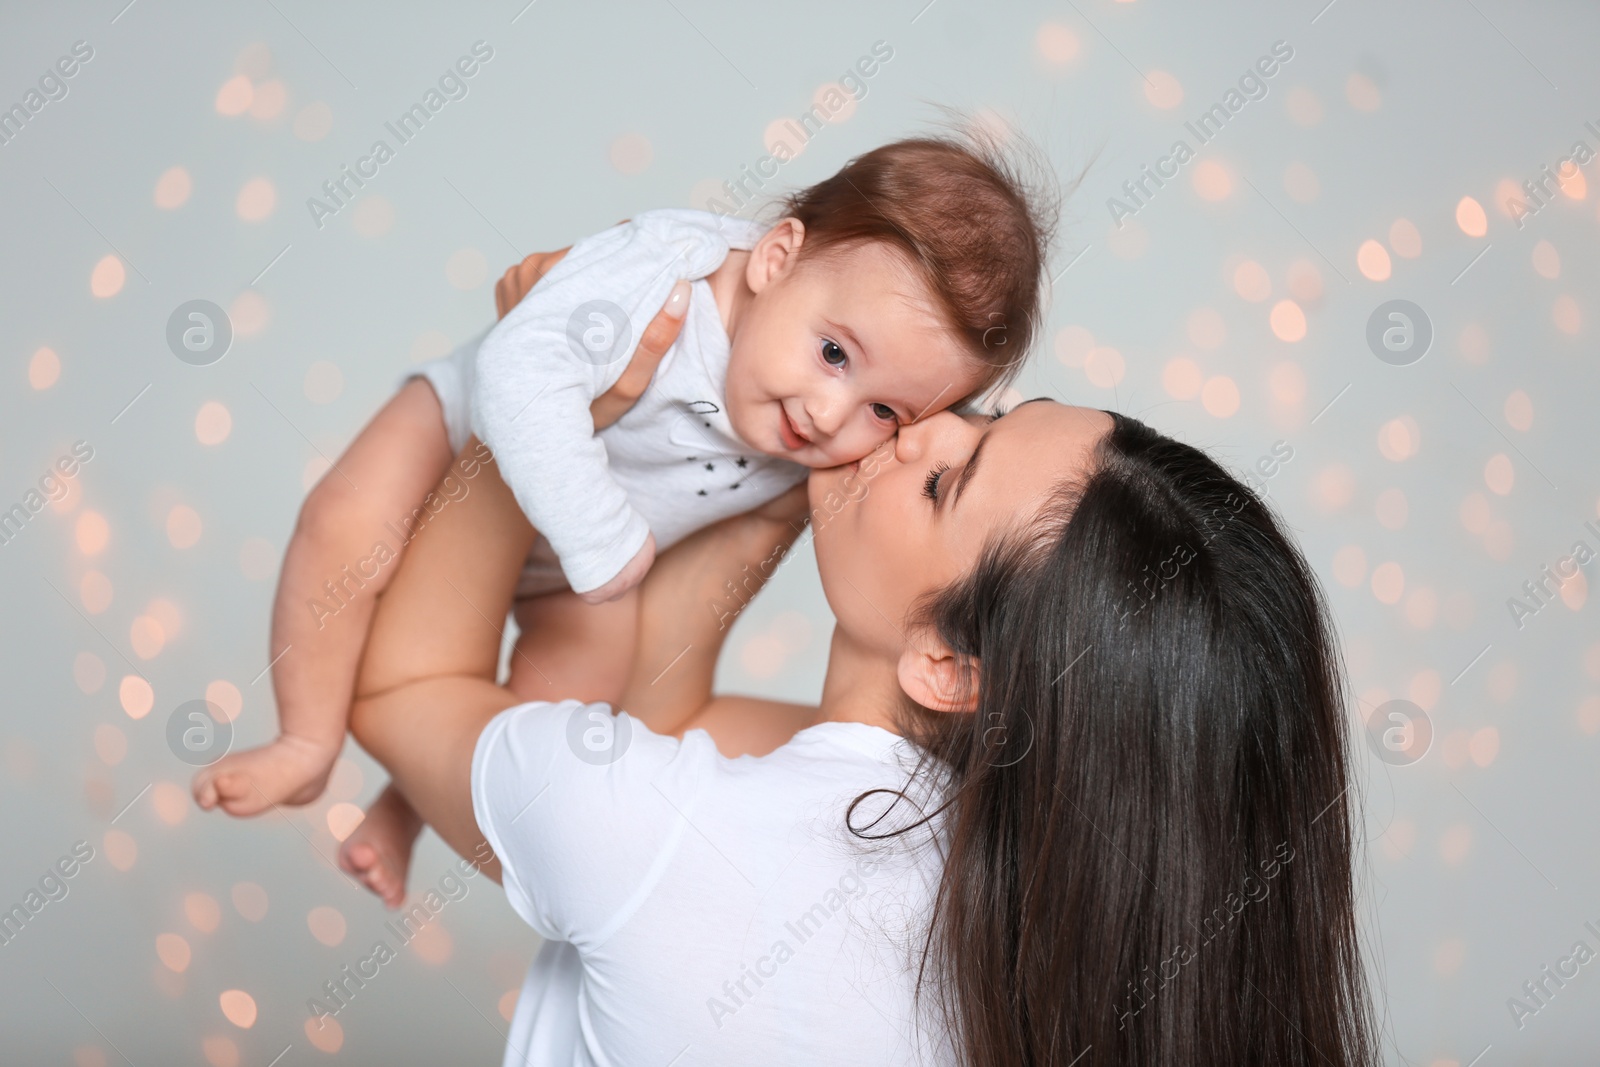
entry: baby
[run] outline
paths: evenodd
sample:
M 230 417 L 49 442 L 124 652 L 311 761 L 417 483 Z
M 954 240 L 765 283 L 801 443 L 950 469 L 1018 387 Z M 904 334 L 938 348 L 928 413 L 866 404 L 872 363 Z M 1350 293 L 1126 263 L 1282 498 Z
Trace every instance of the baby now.
M 653 211 L 579 242 L 484 338 L 420 368 L 309 495 L 287 552 L 274 607 L 272 646 L 281 735 L 268 746 L 228 756 L 197 774 L 193 787 L 200 806 L 251 816 L 276 803 L 305 804 L 320 795 L 343 744 L 352 690 L 373 607 L 405 543 L 437 512 L 469 491 L 486 446 L 539 536 L 519 581 L 516 617 L 521 627 L 509 685 L 524 699 L 605 699 L 606 694 L 564 691 L 561 666 L 580 646 L 612 657 L 619 688 L 631 661 L 631 595 L 658 551 L 696 530 L 776 498 L 815 468 L 861 460 L 906 424 L 984 393 L 1015 373 L 1039 323 L 1047 226 L 1015 172 L 993 150 L 952 138 L 922 138 L 888 144 L 851 161 L 837 174 L 788 198 L 775 226 L 690 210 Z M 589 405 L 622 376 L 644 327 L 674 292 L 681 303 L 681 279 L 691 283 L 684 326 L 636 406 L 597 433 Z M 474 432 L 484 443 L 451 466 Z

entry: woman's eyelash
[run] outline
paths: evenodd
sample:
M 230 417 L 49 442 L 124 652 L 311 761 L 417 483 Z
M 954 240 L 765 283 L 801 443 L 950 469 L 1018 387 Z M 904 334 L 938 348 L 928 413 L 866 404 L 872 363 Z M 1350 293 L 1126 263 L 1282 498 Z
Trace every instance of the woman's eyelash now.
M 950 464 L 941 461 L 929 473 L 925 481 L 923 492 L 925 496 L 936 503 L 939 501 L 938 486 L 941 475 L 950 469 Z

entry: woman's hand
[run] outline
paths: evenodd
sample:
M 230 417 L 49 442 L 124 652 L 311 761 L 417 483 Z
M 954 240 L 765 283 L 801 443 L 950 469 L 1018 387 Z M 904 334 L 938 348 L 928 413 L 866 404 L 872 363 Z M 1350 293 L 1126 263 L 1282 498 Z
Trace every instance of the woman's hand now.
M 661 359 L 677 338 L 687 309 L 691 286 L 688 281 L 680 280 L 674 287 L 661 311 L 642 334 L 638 348 L 622 376 L 610 389 L 591 404 L 591 413 L 596 431 L 611 425 L 637 401 L 651 381 Z M 571 250 L 567 248 L 550 253 L 534 253 L 509 269 L 495 285 L 497 315 L 502 318 Z

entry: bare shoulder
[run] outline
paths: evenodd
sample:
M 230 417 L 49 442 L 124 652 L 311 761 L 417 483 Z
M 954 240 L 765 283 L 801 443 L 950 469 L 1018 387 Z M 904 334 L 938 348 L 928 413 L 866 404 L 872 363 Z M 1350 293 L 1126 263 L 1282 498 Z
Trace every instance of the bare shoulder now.
M 709 733 L 724 756 L 764 755 L 782 746 L 801 730 L 816 724 L 819 713 L 817 706 L 769 700 L 751 697 L 727 695 L 715 697 L 685 723 L 682 730 L 703 729 Z

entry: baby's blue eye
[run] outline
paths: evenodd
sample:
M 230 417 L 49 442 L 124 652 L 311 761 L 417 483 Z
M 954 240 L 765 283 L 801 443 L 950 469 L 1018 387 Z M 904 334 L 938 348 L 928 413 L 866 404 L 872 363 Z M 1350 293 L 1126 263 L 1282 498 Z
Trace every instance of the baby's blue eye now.
M 841 346 L 830 340 L 824 340 L 822 345 L 821 352 L 823 359 L 831 366 L 842 366 L 846 362 L 847 356 Z

